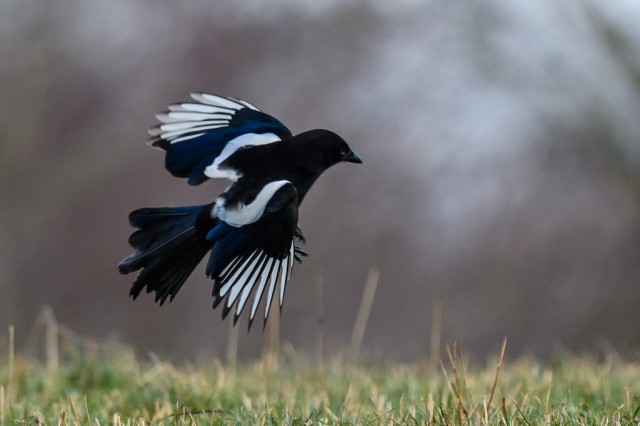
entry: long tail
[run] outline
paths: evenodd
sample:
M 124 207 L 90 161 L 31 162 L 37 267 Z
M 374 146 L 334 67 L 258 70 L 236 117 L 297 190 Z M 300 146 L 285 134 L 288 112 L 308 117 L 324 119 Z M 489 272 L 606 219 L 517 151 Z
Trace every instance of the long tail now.
M 130 245 L 135 249 L 134 253 L 122 260 L 118 265 L 119 273 L 126 274 L 134 271 L 141 270 L 131 288 L 130 295 L 135 299 L 146 286 L 146 293 L 155 292 L 155 300 L 162 305 L 167 299 L 172 300 L 192 272 L 211 248 L 213 243 L 206 240 L 206 234 L 218 221 L 210 217 L 211 204 L 194 206 L 166 208 L 145 208 L 133 211 L 129 216 L 130 224 L 137 229 L 129 238 Z

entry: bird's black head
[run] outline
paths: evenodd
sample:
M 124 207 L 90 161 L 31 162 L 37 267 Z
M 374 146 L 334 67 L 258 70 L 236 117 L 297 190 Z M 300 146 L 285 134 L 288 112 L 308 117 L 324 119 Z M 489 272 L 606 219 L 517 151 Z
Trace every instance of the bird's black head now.
M 320 129 L 304 132 L 296 136 L 298 147 L 303 150 L 307 161 L 320 171 L 324 170 L 340 162 L 362 163 L 361 157 L 354 151 L 349 146 L 340 136 L 335 133 L 328 130 Z

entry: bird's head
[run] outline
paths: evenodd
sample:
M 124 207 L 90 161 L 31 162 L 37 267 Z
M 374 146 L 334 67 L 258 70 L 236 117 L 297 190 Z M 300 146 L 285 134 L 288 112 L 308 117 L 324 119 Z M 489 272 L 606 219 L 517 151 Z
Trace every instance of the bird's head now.
M 300 147 L 304 150 L 308 159 L 313 161 L 319 167 L 323 170 L 341 162 L 346 162 L 362 164 L 362 159 L 356 152 L 352 150 L 346 142 L 337 134 L 328 130 L 319 129 L 304 132 L 296 136 L 300 143 Z

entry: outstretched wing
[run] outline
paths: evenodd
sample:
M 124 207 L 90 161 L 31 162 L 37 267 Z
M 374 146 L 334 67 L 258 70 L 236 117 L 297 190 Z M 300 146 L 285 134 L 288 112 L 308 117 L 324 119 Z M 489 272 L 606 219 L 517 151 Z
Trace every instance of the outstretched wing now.
M 223 302 L 223 319 L 235 306 L 234 325 L 253 294 L 253 300 L 251 304 L 249 324 L 250 328 L 262 299 L 266 295 L 264 306 L 264 324 L 266 322 L 271 304 L 277 287 L 279 287 L 279 303 L 282 308 L 287 281 L 290 276 L 295 256 L 294 236 L 297 224 L 298 208 L 297 191 L 291 183 L 285 180 L 266 183 L 247 205 L 242 200 L 228 206 L 225 202 L 224 195 L 218 200 L 213 212 L 221 222 L 210 231 L 207 238 L 215 244 L 207 267 L 207 275 L 214 279 L 214 308 Z
M 148 129 L 151 136 L 150 145 L 166 151 L 165 166 L 173 176 L 188 178 L 189 185 L 197 185 L 208 179 L 221 177 L 238 180 L 238 171 L 218 167 L 223 161 L 240 148 L 248 146 L 272 143 L 291 136 L 290 130 L 275 118 L 262 112 L 256 107 L 248 102 L 232 98 L 228 98 L 206 93 L 191 93 L 194 102 L 175 103 L 169 106 L 169 110 L 155 115 L 161 123 Z

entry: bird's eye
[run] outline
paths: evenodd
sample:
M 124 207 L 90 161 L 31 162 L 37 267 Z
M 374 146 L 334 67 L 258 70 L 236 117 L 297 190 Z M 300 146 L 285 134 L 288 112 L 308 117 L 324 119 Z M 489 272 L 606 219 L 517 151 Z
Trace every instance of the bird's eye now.
M 341 157 L 346 156 L 348 152 L 346 148 L 341 148 L 339 153 Z

